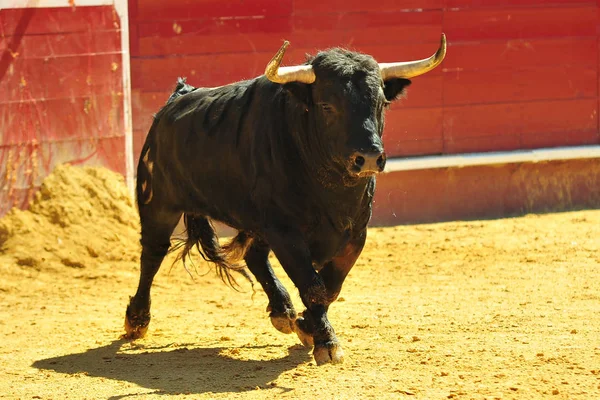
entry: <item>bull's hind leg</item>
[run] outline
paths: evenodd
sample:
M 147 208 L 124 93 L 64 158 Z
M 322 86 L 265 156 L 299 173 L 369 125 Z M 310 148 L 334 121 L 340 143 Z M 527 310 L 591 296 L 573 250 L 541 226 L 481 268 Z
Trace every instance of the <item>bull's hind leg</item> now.
M 268 297 L 269 301 L 267 309 L 270 314 L 271 322 L 276 329 L 284 333 L 288 334 L 293 332 L 294 324 L 296 317 L 296 313 L 289 294 L 286 289 L 275 275 L 268 258 L 270 250 L 269 246 L 258 239 L 255 239 L 245 255 L 244 259 L 249 269 L 261 285 Z
M 140 278 L 136 294 L 131 298 L 126 311 L 125 326 L 126 333 L 123 338 L 134 339 L 143 337 L 147 331 L 150 320 L 150 291 L 153 279 L 170 247 L 170 237 L 180 217 L 181 213 L 166 210 L 158 206 L 158 198 L 149 204 L 139 204 L 141 228 L 141 242 L 142 246 Z

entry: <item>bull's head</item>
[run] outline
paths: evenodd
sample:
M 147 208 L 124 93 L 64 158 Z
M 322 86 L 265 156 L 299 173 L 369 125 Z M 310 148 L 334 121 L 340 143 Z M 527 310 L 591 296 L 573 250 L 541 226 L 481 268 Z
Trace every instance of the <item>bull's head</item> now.
M 320 53 L 303 65 L 282 67 L 280 65 L 289 42 L 286 41 L 266 67 L 265 75 L 272 82 L 282 84 L 302 101 L 314 127 L 319 134 L 330 156 L 353 177 L 368 176 L 383 171 L 386 160 L 382 139 L 384 120 L 384 108 L 401 95 L 405 87 L 411 83 L 409 79 L 430 71 L 441 63 L 446 53 L 446 39 L 442 33 L 441 43 L 437 52 L 429 58 L 410 62 L 378 63 L 370 56 L 341 49 L 328 50 Z

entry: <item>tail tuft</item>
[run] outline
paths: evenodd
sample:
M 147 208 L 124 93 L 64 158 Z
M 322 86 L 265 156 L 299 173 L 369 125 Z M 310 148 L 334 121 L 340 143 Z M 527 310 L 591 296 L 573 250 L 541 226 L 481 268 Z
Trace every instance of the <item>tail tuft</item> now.
M 186 260 L 190 260 L 190 253 L 194 245 L 204 260 L 211 262 L 215 265 L 217 273 L 224 282 L 236 290 L 240 287 L 231 272 L 234 271 L 242 275 L 253 285 L 254 283 L 245 266 L 238 264 L 244 257 L 247 250 L 251 244 L 253 239 L 244 232 L 241 232 L 222 248 L 220 244 L 214 228 L 207 217 L 184 213 L 184 222 L 188 237 L 181 242 L 171 247 L 171 252 L 183 248 L 175 261 L 181 260 L 186 266 Z

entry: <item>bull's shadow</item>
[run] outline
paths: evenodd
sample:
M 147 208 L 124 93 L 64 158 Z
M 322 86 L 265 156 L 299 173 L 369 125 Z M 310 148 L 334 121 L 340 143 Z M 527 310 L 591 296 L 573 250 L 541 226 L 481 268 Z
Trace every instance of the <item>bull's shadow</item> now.
M 166 347 L 158 349 L 146 347 L 147 352 L 120 352 L 121 347 L 128 341 L 118 340 L 108 345 L 88 350 L 84 352 L 40 360 L 33 363 L 33 367 L 67 374 L 82 373 L 92 376 L 130 382 L 149 389 L 155 389 L 158 394 L 238 392 L 253 390 L 257 387 L 279 391 L 287 391 L 291 388 L 268 385 L 282 373 L 312 359 L 307 350 L 298 345 L 288 348 L 288 356 L 279 359 L 261 360 L 243 360 L 223 355 L 222 350 L 233 350 L 218 347 L 189 349 L 185 347 L 172 348 Z M 119 399 L 130 395 L 114 396 L 112 399 Z M 269 346 L 259 346 L 267 351 Z

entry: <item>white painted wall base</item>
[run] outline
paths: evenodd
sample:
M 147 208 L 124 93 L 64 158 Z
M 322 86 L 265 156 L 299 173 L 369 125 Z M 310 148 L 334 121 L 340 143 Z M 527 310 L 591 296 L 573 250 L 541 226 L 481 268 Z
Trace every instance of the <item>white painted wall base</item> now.
M 590 145 L 588 146 L 581 146 L 548 148 L 528 150 L 521 150 L 501 152 L 494 152 L 459 154 L 453 155 L 398 158 L 388 159 L 384 173 L 401 171 L 456 167 L 463 167 L 512 163 L 535 162 L 578 159 L 600 158 L 600 145 Z

